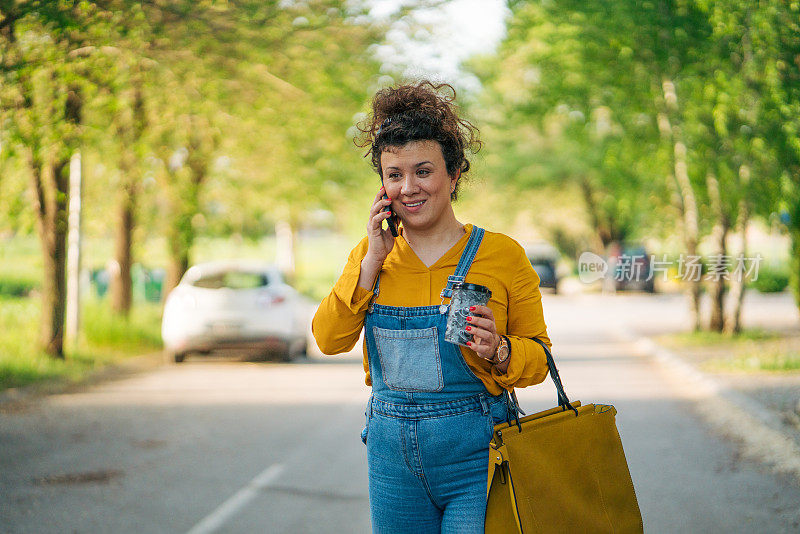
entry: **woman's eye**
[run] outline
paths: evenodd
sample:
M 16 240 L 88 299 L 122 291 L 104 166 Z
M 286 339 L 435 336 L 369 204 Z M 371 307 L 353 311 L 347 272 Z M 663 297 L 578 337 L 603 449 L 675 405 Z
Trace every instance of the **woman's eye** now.
M 400 179 L 401 176 L 400 173 L 390 173 L 388 176 L 389 179 L 394 180 Z
M 418 174 L 425 176 L 426 176 L 432 172 L 426 169 L 420 169 L 418 172 Z

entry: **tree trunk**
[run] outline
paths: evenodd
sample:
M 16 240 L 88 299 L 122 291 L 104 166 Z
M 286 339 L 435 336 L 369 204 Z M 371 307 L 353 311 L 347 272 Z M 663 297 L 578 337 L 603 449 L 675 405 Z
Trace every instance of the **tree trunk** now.
M 800 191 L 796 191 L 793 204 L 790 208 L 790 213 L 789 232 L 791 240 L 790 261 L 790 278 L 791 286 L 795 299 L 796 304 L 800 309 Z M 795 183 L 800 184 L 800 178 L 795 177 Z M 796 185 L 799 189 L 800 185 Z
M 191 224 L 191 218 L 193 214 L 184 212 L 174 216 L 167 232 L 167 237 L 169 253 L 169 259 L 163 294 L 165 298 L 169 291 L 176 287 L 188 268 L 190 263 L 190 251 L 194 236 Z
M 580 182 L 580 186 L 586 207 L 594 233 L 595 248 L 597 253 L 602 255 L 608 247 L 614 240 L 612 234 L 602 220 L 595 201 L 595 193 L 588 178 L 584 177 Z
M 174 251 L 170 258 L 167 270 L 164 288 L 164 296 L 178 285 L 182 277 L 188 269 L 189 265 L 189 260 L 188 251 Z
M 791 243 L 791 254 L 790 267 L 791 271 L 790 275 L 792 280 L 792 287 L 797 307 L 800 308 L 800 228 L 794 227 L 790 229 Z
M 37 227 L 40 237 L 43 255 L 42 308 L 41 312 L 40 345 L 46 353 L 56 358 L 64 359 L 64 334 L 66 303 L 66 259 L 69 211 L 69 171 L 71 155 L 66 147 L 77 146 L 77 136 L 72 130 L 62 137 L 62 143 L 54 160 L 45 161 L 37 147 L 30 147 L 29 160 L 37 221 Z M 64 122 L 75 129 L 81 124 L 82 110 L 82 101 L 79 88 L 71 85 L 67 90 L 65 105 L 63 112 Z
M 203 179 L 194 178 L 188 185 L 189 189 L 185 195 L 174 194 L 170 211 L 171 215 L 171 222 L 166 233 L 169 251 L 169 263 L 166 276 L 164 295 L 176 286 L 190 265 L 190 256 L 195 237 L 195 230 L 192 223 L 192 219 L 199 211 L 199 189 Z
M 111 298 L 112 310 L 116 313 L 128 316 L 132 303 L 132 289 L 131 270 L 133 261 L 132 250 L 132 236 L 136 223 L 135 213 L 138 195 L 138 159 L 136 148 L 144 134 L 146 127 L 146 117 L 144 99 L 140 79 L 135 78 L 132 101 L 133 111 L 132 118 L 128 120 L 122 119 L 117 131 L 118 135 L 124 145 L 120 163 L 123 185 L 120 194 L 118 209 L 119 220 L 117 221 L 115 245 L 115 258 L 118 268 L 113 271 L 111 281 Z M 138 73 L 138 68 L 133 69 Z
M 673 150 L 673 158 L 674 178 L 681 201 L 682 224 L 687 256 L 696 256 L 699 240 L 698 210 L 694 191 L 688 174 L 687 157 L 687 149 L 682 140 L 682 134 L 676 117 L 670 120 L 669 115 L 678 116 L 678 104 L 677 95 L 674 84 L 671 79 L 665 77 L 662 81 L 662 92 L 667 113 L 660 113 L 658 117 L 658 125 L 662 136 L 671 143 Z M 691 301 L 691 318 L 694 330 L 698 332 L 701 328 L 700 306 L 701 288 L 701 277 L 689 280 L 689 290 Z
M 711 302 L 711 309 L 709 323 L 709 331 L 722 332 L 724 324 L 725 310 L 726 280 L 724 276 L 721 272 L 725 267 L 725 260 L 727 256 L 727 250 L 725 243 L 728 233 L 727 227 L 722 227 L 714 233 L 717 247 L 714 270 L 715 268 L 715 273 L 711 280 L 710 298 Z
M 737 274 L 732 278 L 730 292 L 728 314 L 725 320 L 724 331 L 729 334 L 737 334 L 741 332 L 741 316 L 746 278 L 743 271 L 741 274 Z M 740 234 L 740 253 L 742 258 L 746 258 L 747 254 L 747 238 L 746 236 L 749 223 L 749 213 L 745 215 L 744 213 L 740 211 L 740 223 L 737 230 Z
M 127 182 L 121 191 L 118 207 L 118 219 L 116 223 L 115 250 L 115 257 L 117 268 L 113 270 L 110 283 L 111 305 L 114 312 L 125 316 L 129 314 L 132 302 L 132 282 L 131 278 L 132 256 L 132 234 L 134 226 L 134 211 L 136 203 L 136 184 L 127 174 L 125 178 Z
M 170 252 L 170 263 L 167 271 L 166 290 L 170 290 L 176 286 L 190 265 L 190 253 L 195 237 L 193 218 L 200 213 L 200 193 L 210 167 L 212 154 L 219 140 L 208 122 L 196 116 L 191 116 L 189 142 L 185 164 L 188 171 L 188 180 L 181 180 L 180 169 L 174 169 L 174 174 L 169 177 L 172 190 L 170 210 L 172 223 L 169 227 L 167 236 Z M 161 160 L 168 161 L 168 153 Z
M 740 273 L 735 273 L 731 281 L 731 288 L 729 302 L 729 312 L 725 319 L 724 331 L 729 334 L 738 334 L 741 330 L 741 314 L 746 280 L 744 270 Z M 750 169 L 748 165 L 742 165 L 739 172 L 741 181 L 744 186 L 744 193 L 739 203 L 738 211 L 737 232 L 740 237 L 740 256 L 743 262 L 747 255 L 747 233 L 750 217 L 750 204 L 747 193 L 750 176 Z
M 725 314 L 724 310 L 727 273 L 722 272 L 726 268 L 727 250 L 726 241 L 730 225 L 722 204 L 718 181 L 713 174 L 709 173 L 706 178 L 712 212 L 716 220 L 712 233 L 715 245 L 715 260 L 710 274 L 711 284 L 710 298 L 711 302 L 711 309 L 709 325 L 709 330 L 716 332 L 723 332 Z
M 69 159 L 61 160 L 46 167 L 32 157 L 31 166 L 38 230 L 42 247 L 43 268 L 42 301 L 40 332 L 40 345 L 47 354 L 63 360 L 64 327 L 66 304 L 66 280 L 65 276 L 68 221 L 69 179 Z M 51 187 L 47 188 L 47 181 L 52 181 Z
M 674 145 L 675 162 L 674 160 L 675 178 L 682 201 L 684 238 L 688 257 L 697 256 L 699 237 L 698 215 L 695 195 L 688 175 L 686 157 L 686 146 L 678 140 Z M 701 298 L 701 277 L 689 279 L 691 302 L 691 320 L 695 331 L 701 330 L 700 302 Z

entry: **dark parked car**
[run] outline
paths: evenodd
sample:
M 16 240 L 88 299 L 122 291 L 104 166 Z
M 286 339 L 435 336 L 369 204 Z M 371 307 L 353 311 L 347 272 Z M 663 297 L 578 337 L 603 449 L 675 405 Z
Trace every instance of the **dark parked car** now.
M 540 288 L 552 288 L 555 294 L 558 292 L 558 287 L 559 279 L 557 269 L 558 260 L 560 256 L 556 248 L 546 242 L 538 242 L 525 247 L 526 254 L 533 267 L 540 279 Z
M 651 257 L 647 252 L 644 246 L 636 244 L 625 244 L 615 253 L 610 254 L 609 260 L 614 266 L 614 279 L 617 290 L 639 290 L 651 293 L 655 292 L 654 278 L 652 270 Z

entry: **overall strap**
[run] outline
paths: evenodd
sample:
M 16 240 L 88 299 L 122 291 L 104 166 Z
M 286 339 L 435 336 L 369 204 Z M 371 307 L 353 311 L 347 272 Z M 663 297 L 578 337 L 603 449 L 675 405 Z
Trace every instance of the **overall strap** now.
M 368 309 L 368 313 L 372 313 L 374 308 L 373 308 L 375 300 L 376 300 L 379 294 L 380 278 L 380 272 L 379 272 L 376 279 L 372 297 L 370 299 Z
M 461 256 L 459 262 L 453 275 L 448 276 L 447 285 L 442 291 L 440 295 L 442 299 L 451 297 L 454 284 L 463 282 L 469 270 L 476 255 L 484 235 L 484 229 L 478 227 L 473 225 L 472 230 L 464 251 Z
M 373 301 L 379 295 L 380 277 L 380 271 L 379 271 L 376 279 L 375 286 L 373 290 Z

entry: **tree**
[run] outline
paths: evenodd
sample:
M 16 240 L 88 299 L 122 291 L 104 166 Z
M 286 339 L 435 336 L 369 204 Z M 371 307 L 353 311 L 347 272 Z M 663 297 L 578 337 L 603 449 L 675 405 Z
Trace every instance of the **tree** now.
M 285 220 L 295 232 L 306 211 L 318 208 L 342 209 L 349 204 L 349 188 L 358 184 L 362 163 L 353 150 L 346 134 L 356 111 L 361 109 L 379 66 L 369 58 L 369 45 L 378 41 L 380 32 L 358 18 L 362 8 L 329 0 L 320 0 L 284 6 L 276 1 L 237 0 L 204 14 L 194 12 L 191 25 L 177 25 L 162 29 L 166 45 L 154 48 L 152 56 L 164 69 L 164 81 L 174 91 L 159 91 L 152 101 L 165 124 L 186 124 L 178 118 L 184 113 L 197 118 L 189 123 L 207 125 L 214 143 L 198 142 L 195 147 L 204 147 L 206 176 L 198 181 L 197 166 L 190 172 L 196 179 L 178 179 L 176 174 L 163 185 L 175 189 L 167 195 L 172 248 L 175 258 L 171 282 L 183 272 L 199 213 L 212 218 L 213 214 L 207 207 L 213 204 L 217 213 L 231 216 L 234 230 L 241 231 L 250 224 L 262 232 L 269 223 Z M 193 161 L 191 134 L 165 131 L 154 144 L 167 177 L 172 171 L 169 162 L 175 154 L 185 153 L 186 163 Z M 164 115 L 176 118 L 176 122 L 164 121 Z M 203 101 L 202 111 L 198 111 L 196 102 Z M 224 165 L 214 165 L 217 160 L 228 162 Z
M 758 22 L 758 46 L 769 51 L 769 61 L 764 64 L 764 109 L 761 117 L 768 129 L 769 139 L 783 171 L 777 184 L 777 194 L 776 211 L 785 211 L 789 217 L 788 229 L 791 240 L 790 251 L 791 282 L 796 301 L 800 308 L 800 21 L 800 7 L 795 3 L 788 3 L 775 0 L 764 3 Z
M 748 4 L 732 1 L 661 0 L 654 2 L 574 2 L 544 3 L 510 2 L 512 13 L 506 42 L 501 46 L 496 67 L 488 59 L 472 63 L 487 87 L 484 104 L 500 129 L 510 130 L 499 144 L 500 168 L 515 186 L 527 187 L 554 180 L 563 183 L 570 175 L 582 185 L 589 219 L 604 243 L 626 226 L 625 206 L 631 202 L 647 211 L 661 212 L 680 226 L 687 257 L 697 257 L 701 237 L 713 227 L 716 260 L 727 257 L 727 237 L 734 227 L 741 237 L 740 248 L 746 254 L 746 230 L 751 216 L 773 210 L 779 152 L 785 168 L 792 168 L 794 135 L 793 95 L 796 90 L 796 6 L 779 2 Z M 744 280 L 733 281 L 733 310 L 726 314 L 723 308 L 727 274 L 712 281 L 712 329 L 738 331 Z M 700 277 L 689 284 L 695 328 L 700 329 Z M 596 207 L 598 193 L 611 197 L 609 217 L 603 217 Z M 573 127 L 552 128 L 553 116 L 573 117 Z M 651 218 L 634 218 L 631 227 L 658 229 Z M 608 136 L 593 136 L 604 123 Z M 711 270 L 724 273 L 725 265 L 715 264 Z M 531 135 L 531 125 L 539 126 L 537 135 Z M 793 184 L 790 171 L 783 183 Z M 678 213 L 669 214 L 673 204 Z
M 81 144 L 84 101 L 92 89 L 85 75 L 87 67 L 84 57 L 71 53 L 89 43 L 90 27 L 106 25 L 107 13 L 92 2 L 20 2 L 7 0 L 0 3 L 0 74 L 3 83 L 0 95 L 1 143 L 9 148 L 9 153 L 25 162 L 29 175 L 43 257 L 41 344 L 47 353 L 63 359 L 63 331 L 65 307 L 65 269 L 68 195 L 69 191 L 69 160 Z M 105 35 L 113 38 L 110 29 Z
M 611 242 L 625 240 L 641 225 L 648 211 L 639 201 L 640 195 L 655 194 L 654 183 L 638 163 L 642 154 L 653 150 L 654 120 L 644 117 L 635 102 L 646 95 L 616 89 L 623 84 L 641 85 L 641 73 L 632 68 L 630 43 L 613 39 L 621 30 L 599 2 L 582 5 L 550 5 L 513 2 L 507 40 L 501 45 L 498 62 L 491 58 L 473 62 L 472 66 L 484 83 L 487 94 L 478 107 L 487 110 L 483 118 L 492 125 L 487 131 L 488 149 L 498 153 L 499 168 L 491 174 L 504 177 L 505 184 L 521 190 L 546 184 L 575 184 L 583 199 L 590 223 L 595 230 L 599 253 Z M 604 23 L 611 20 L 611 28 L 597 26 L 592 20 L 602 14 Z

